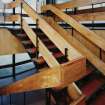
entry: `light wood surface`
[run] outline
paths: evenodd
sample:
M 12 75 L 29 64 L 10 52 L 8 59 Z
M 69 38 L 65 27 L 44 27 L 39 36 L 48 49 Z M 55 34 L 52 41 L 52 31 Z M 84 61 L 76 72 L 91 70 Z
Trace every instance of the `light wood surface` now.
M 84 58 L 80 58 L 80 59 L 70 62 L 66 63 L 62 65 L 57 66 L 52 68 L 47 69 L 39 73 L 33 75 L 22 80 L 20 80 L 8 86 L 0 88 L 0 95 L 6 95 L 14 93 L 24 92 L 29 91 L 40 89 L 49 88 L 58 86 L 62 86 L 63 87 L 67 85 L 73 81 L 75 80 L 73 79 L 74 77 L 76 81 L 79 76 L 80 79 L 80 74 L 84 75 L 85 71 L 84 73 L 84 68 L 85 68 L 84 64 L 80 65 L 81 63 L 85 63 L 85 59 Z M 73 86 L 75 86 L 74 84 L 72 85 L 71 84 L 72 88 L 74 88 Z M 67 77 L 65 74 L 69 73 L 69 74 Z M 77 73 L 77 68 L 80 71 L 78 72 Z M 67 78 L 68 80 L 66 83 Z M 71 76 L 73 78 L 70 78 Z M 77 95 L 78 93 L 75 94 Z M 68 77 L 69 75 L 70 77 Z M 74 96 L 76 97 L 78 96 Z
M 65 30 L 61 27 L 55 22 L 54 21 L 54 20 L 50 18 L 50 22 L 49 20 L 51 26 L 57 31 L 58 31 L 63 38 L 64 39 L 74 47 L 86 57 L 99 71 L 103 73 L 104 76 L 105 74 L 105 63 L 101 60 L 99 60 L 101 59 L 94 54 L 96 53 L 92 53 L 92 51 L 87 48 L 79 41 L 74 37 L 71 36 L 73 35 L 69 34 L 71 33 Z
M 39 41 L 39 46 L 38 44 L 39 48 L 39 51 L 42 55 L 45 60 L 50 67 L 58 66 L 59 64 L 57 60 L 56 61 L 56 57 L 55 59 L 54 57 L 51 53 L 46 47 L 40 39 L 38 39 Z M 36 48 L 36 38 L 37 34 L 36 36 L 35 32 L 33 32 L 33 31 L 28 25 L 25 21 L 24 19 L 23 22 L 23 28 L 24 30 L 27 34 L 30 39 L 33 43 Z
M 60 9 L 73 8 L 77 7 L 86 6 L 93 4 L 105 2 L 105 0 L 74 0 L 64 3 L 60 4 L 56 4 L 55 6 Z M 42 10 L 46 11 L 44 10 L 48 10 L 49 6 L 48 8 L 49 5 L 45 6 L 44 7 L 43 5 Z
M 49 9 L 50 10 L 60 18 L 71 26 L 77 31 L 84 37 L 88 40 L 92 42 L 94 44 L 100 48 L 105 51 L 105 45 L 104 42 L 105 44 L 105 39 L 104 39 L 99 36 L 95 34 L 97 33 L 95 33 L 84 26 L 79 23 L 74 19 L 70 16 L 62 12 L 62 11 L 55 7 L 51 5 Z
M 77 21 L 80 21 L 78 22 L 83 21 L 104 21 L 105 19 L 105 12 L 96 12 L 92 13 L 85 13 L 81 14 L 71 15 L 70 16 Z M 55 21 L 59 22 L 62 21 L 62 20 L 56 17 L 55 16 Z
M 20 16 L 18 15 L 9 15 L 11 16 L 6 16 L 5 19 L 5 21 L 9 22 L 18 21 L 20 20 Z M 4 21 L 4 17 L 2 16 L 0 16 L 0 21 L 3 22 Z
M 13 54 L 26 52 L 25 49 L 21 43 L 15 36 L 10 33 L 12 32 L 10 32 L 6 29 L 0 29 L 0 55 L 4 55 Z
M 23 1 L 21 0 L 14 0 L 16 1 L 12 1 L 12 2 L 5 5 L 5 8 L 8 9 L 16 8 L 19 4 L 20 6 L 20 3 Z
M 30 7 L 26 4 L 24 4 L 23 7 L 25 12 L 28 13 L 29 16 L 34 20 L 38 19 L 38 22 L 39 26 L 43 31 L 55 45 L 63 52 L 64 55 L 65 53 L 65 48 L 68 48 L 68 59 L 73 60 L 79 58 L 77 57 L 82 57 L 82 55 L 73 47 L 69 44 L 68 45 L 67 41 L 65 41 L 57 31 L 52 28 L 48 22 L 45 21 L 47 20 L 45 20 L 36 14 L 34 10 L 30 9 Z
M 73 36 L 78 40 L 92 52 L 98 57 L 99 57 L 99 59 L 101 54 L 101 58 L 105 63 L 105 53 L 102 49 L 100 52 L 100 48 L 99 48 L 93 44 L 85 38 L 83 36 L 82 37 L 80 33 L 74 30 L 73 31 Z M 98 35 L 103 38 L 105 39 L 105 30 L 91 30 L 93 31 Z M 67 30 L 72 36 L 72 29 L 67 29 Z
M 72 67 L 71 63 L 67 63 L 66 66 L 68 65 L 67 69 L 64 64 L 64 67 L 61 66 L 61 71 L 62 69 L 61 73 L 62 71 L 61 76 L 62 80 L 61 84 L 56 87 L 57 89 L 60 88 L 60 89 L 66 86 L 72 82 L 76 81 L 77 80 L 83 76 L 84 74 L 85 76 L 86 65 L 85 65 L 86 63 L 84 57 L 83 59 L 77 66 L 77 62 L 75 66 L 73 65 Z M 42 55 L 50 67 L 53 67 L 59 65 L 58 63 L 51 54 L 45 47 L 39 38 L 39 50 Z M 31 40 L 36 47 L 36 39 L 35 35 L 36 36 L 34 32 L 29 27 L 25 21 L 23 21 L 23 28 Z M 76 97 L 78 97 L 81 95 L 77 92 L 75 92 L 79 94 L 76 94 Z M 71 87 L 74 88 L 74 84 L 73 84 L 69 86 L 73 86 Z M 71 62 L 75 64 L 75 62 L 73 61 Z M 78 61 L 77 59 L 76 61 Z
M 54 39 L 52 39 L 53 42 L 55 42 L 55 43 L 57 45 L 56 43 L 58 42 L 59 40 L 61 40 L 60 35 L 55 30 L 54 31 L 52 27 L 50 27 L 50 25 L 45 20 L 38 16 L 35 11 L 30 8 L 30 6 L 27 5 L 26 3 L 23 4 L 23 8 L 26 13 L 34 20 L 38 19 L 38 25 L 39 25 L 39 27 L 46 33 L 46 35 L 56 35 L 56 36 L 52 36 Z M 62 49 L 61 50 L 62 46 L 60 47 L 60 45 L 61 43 L 63 43 L 62 41 L 60 44 L 57 46 L 64 54 L 64 49 L 63 49 L 63 52 Z M 56 36 L 58 36 L 59 35 L 58 39 L 59 38 L 60 39 L 55 42 Z M 75 54 L 75 56 L 79 54 L 79 58 L 81 55 L 79 52 L 77 54 Z M 78 93 L 76 97 L 79 97 L 81 95 Z M 72 88 L 75 88 L 74 84 L 71 84 L 72 85 Z M 79 88 L 78 89 L 76 88 L 76 90 L 78 92 Z M 48 31 L 48 29 L 51 29 Z M 69 44 L 69 47 L 70 47 L 70 44 Z M 45 28 L 45 26 L 47 27 Z M 50 39 L 52 38 L 50 37 Z M 71 59 L 70 57 L 69 59 Z M 68 55 L 69 55 L 69 52 Z M 66 43 L 66 41 L 65 42 Z M 72 59 L 74 59 L 72 58 Z M 49 36 L 48 36 L 49 37 Z M 55 38 L 54 37 L 55 37 Z M 64 48 L 65 48 L 65 47 Z M 70 49 L 71 50 L 71 49 Z M 71 52 L 71 51 L 70 51 Z M 79 94 L 79 95 L 78 95 Z

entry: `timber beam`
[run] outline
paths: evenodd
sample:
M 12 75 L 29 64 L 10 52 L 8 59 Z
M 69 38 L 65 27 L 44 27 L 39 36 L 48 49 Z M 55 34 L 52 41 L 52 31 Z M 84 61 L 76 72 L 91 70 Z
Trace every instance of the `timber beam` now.
M 59 86 L 62 87 L 68 86 L 68 84 L 72 83 L 72 82 L 77 80 L 81 78 L 84 74 L 85 76 L 85 59 L 83 58 L 81 58 L 74 61 L 71 61 L 62 65 L 51 68 L 46 69 L 46 70 L 39 73 L 33 75 L 22 80 L 20 80 L 10 85 L 0 88 L 0 95 L 6 95 L 14 93 L 24 92 L 29 91 L 41 89 L 55 87 Z

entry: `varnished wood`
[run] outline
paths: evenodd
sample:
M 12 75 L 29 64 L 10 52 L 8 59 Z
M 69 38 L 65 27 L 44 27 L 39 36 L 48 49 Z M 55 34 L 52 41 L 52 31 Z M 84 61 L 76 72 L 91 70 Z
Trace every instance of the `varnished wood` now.
M 39 40 L 38 44 L 39 43 L 38 47 L 39 45 L 39 51 L 42 55 L 45 60 L 50 67 L 58 66 L 60 64 L 58 62 L 50 52 L 43 43 L 40 39 L 37 40 Z M 24 19 L 23 22 L 23 28 L 25 32 L 26 32 L 28 36 L 35 46 L 36 48 L 36 39 L 37 35 L 35 33 L 28 25 L 25 21 Z
M 23 4 L 23 8 L 27 14 L 28 13 L 29 16 L 34 20 L 38 19 L 38 25 L 39 25 L 39 27 L 46 33 L 46 35 L 51 35 L 52 34 L 52 35 L 57 35 L 58 36 L 59 34 L 58 33 L 57 34 L 55 30 L 52 29 L 52 27 L 49 26 L 49 24 L 47 22 L 45 22 L 46 21 L 37 15 L 35 11 L 31 9 L 30 7 L 26 4 L 25 3 Z M 55 36 L 55 39 L 54 36 L 52 36 L 54 39 L 51 40 L 54 42 L 56 38 L 56 36 Z M 59 38 L 59 40 L 56 41 L 55 44 L 57 45 L 56 43 L 60 40 L 60 36 L 58 37 Z M 62 41 L 58 46 L 60 49 L 61 47 L 59 47 L 61 43 L 63 43 Z M 72 88 L 76 88 L 73 86 L 73 84 L 71 84 L 72 85 Z M 61 50 L 64 53 L 64 49 L 63 50 Z M 75 54 L 75 56 L 78 55 L 78 54 Z M 81 54 L 79 54 L 79 56 L 81 56 Z M 48 28 L 45 28 L 45 26 Z M 51 29 L 48 31 L 48 29 Z M 71 52 L 71 49 L 70 49 L 70 52 Z M 70 56 L 68 52 L 68 55 Z M 78 90 L 76 89 L 77 92 L 79 89 Z M 68 58 L 71 59 L 71 58 Z M 69 46 L 70 47 L 70 45 Z M 64 47 L 65 48 L 65 46 Z M 47 30 L 46 30 L 47 29 Z M 49 37 L 49 36 L 48 36 Z M 51 38 L 50 38 L 51 39 Z M 66 42 L 65 42 L 66 43 Z M 71 56 L 72 57 L 72 56 Z M 72 58 L 73 59 L 73 58 Z
M 98 57 L 99 57 L 99 59 L 101 54 L 101 58 L 105 63 L 105 53 L 102 49 L 100 52 L 100 48 L 99 48 L 96 46 L 92 44 L 92 43 L 82 36 L 81 35 L 80 33 L 74 30 L 73 31 L 73 36 L 78 40 L 92 52 Z M 98 35 L 103 38 L 105 39 L 105 30 L 91 30 L 93 31 Z M 72 29 L 67 29 L 67 30 L 72 36 Z
M 71 36 L 73 35 L 69 34 L 71 33 L 65 30 L 61 27 L 55 22 L 54 21 L 54 20 L 50 18 L 50 22 L 49 20 L 51 26 L 60 33 L 61 36 L 69 43 L 84 55 L 97 69 L 98 70 L 104 74 L 105 76 L 105 63 L 101 60 L 100 59 L 99 57 L 98 57 L 87 48 L 79 41 L 74 37 Z M 53 21 L 53 25 L 52 23 Z
M 76 81 L 78 77 L 79 79 L 80 77 L 81 70 L 82 72 L 83 70 L 82 75 L 84 75 L 85 71 L 84 73 L 84 68 L 85 68 L 84 64 L 82 64 L 82 66 L 81 67 L 80 63 L 85 63 L 84 61 L 86 60 L 84 58 L 80 58 L 80 59 L 70 62 L 64 64 L 60 66 L 61 65 L 51 68 L 47 69 L 37 74 L 35 74 L 22 80 L 20 80 L 8 86 L 0 88 L 0 95 L 6 95 L 14 93 L 24 92 L 29 91 L 40 89 L 49 88 L 53 87 L 62 86 L 62 88 L 65 84 L 65 86 L 69 85 L 67 84 L 73 82 L 75 78 Z M 69 77 L 64 76 L 66 74 L 64 73 L 68 73 L 70 74 Z M 72 75 L 74 75 L 75 71 L 76 72 L 75 76 L 73 76 Z M 64 80 L 67 80 L 68 78 L 68 83 Z M 77 74 L 77 67 L 79 71 L 78 72 Z M 72 76 L 73 78 L 70 78 Z M 69 72 L 68 71 L 69 69 Z M 63 78 L 62 76 L 63 75 Z
M 105 12 L 95 12 L 93 13 L 87 13 L 74 15 L 70 15 L 71 17 L 77 21 L 104 21 L 105 19 Z M 62 20 L 56 17 L 55 19 L 57 22 L 62 21 Z
M 9 22 L 18 21 L 20 20 L 20 16 L 18 15 L 9 15 L 11 16 L 7 16 L 5 17 L 5 21 Z M 4 17 L 2 16 L 0 16 L 0 21 L 2 21 L 3 23 Z
M 10 32 L 6 29 L 0 29 L 0 55 L 4 55 L 13 54 L 26 52 L 25 49 L 21 43 L 15 36 L 10 33 L 12 32 Z
M 28 13 L 29 16 L 34 20 L 38 19 L 38 24 L 39 26 L 43 31 L 55 45 L 63 52 L 64 55 L 65 53 L 65 48 L 68 48 L 68 59 L 73 60 L 79 58 L 77 57 L 82 57 L 82 55 L 74 48 L 69 44 L 68 45 L 67 41 L 65 41 L 57 31 L 53 29 L 54 28 L 49 25 L 51 24 L 45 21 L 47 20 L 45 20 L 36 14 L 36 12 L 30 8 L 27 4 L 24 4 L 23 7 L 26 13 Z
M 104 42 L 105 44 L 105 39 L 104 39 L 99 36 L 95 34 L 97 33 L 95 33 L 84 26 L 79 23 L 74 19 L 70 16 L 62 12 L 62 11 L 51 5 L 50 6 L 49 10 L 50 10 L 60 18 L 64 21 L 70 25 L 84 37 L 88 40 L 92 42 L 94 44 L 100 48 L 105 51 L 105 45 Z
M 20 3 L 23 1 L 21 0 L 14 0 L 16 1 L 12 1 L 12 2 L 5 5 L 5 8 L 8 9 L 16 8 L 19 4 L 20 6 Z
M 86 6 L 98 3 L 102 3 L 105 2 L 105 0 L 74 0 L 64 3 L 60 4 L 56 4 L 55 6 L 60 9 L 73 8 L 77 7 Z M 49 6 L 48 8 L 49 5 L 45 6 L 44 6 L 41 8 L 45 11 L 46 10 L 48 10 Z

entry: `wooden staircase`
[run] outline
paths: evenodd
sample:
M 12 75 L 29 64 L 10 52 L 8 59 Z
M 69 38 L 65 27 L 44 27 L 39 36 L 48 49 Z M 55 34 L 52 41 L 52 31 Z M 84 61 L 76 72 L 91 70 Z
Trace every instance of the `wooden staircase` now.
M 91 1 L 89 0 L 85 2 L 80 0 L 75 0 L 68 3 L 57 5 L 51 5 L 43 6 L 42 9 L 44 12 L 48 11 L 52 12 L 51 16 L 47 17 L 44 15 L 41 16 L 36 13 L 27 3 L 23 1 L 23 8 L 27 15 L 32 18 L 37 25 L 36 29 L 31 29 L 27 23 L 23 18 L 21 22 L 21 24 L 23 29 L 19 30 L 17 34 L 16 33 L 13 29 L 12 33 L 15 33 L 17 38 L 21 41 L 25 48 L 27 53 L 29 54 L 32 59 L 38 70 L 38 73 L 19 81 L 17 81 L 5 87 L 1 88 L 0 89 L 0 94 L 3 95 L 31 91 L 39 89 L 43 89 L 48 88 L 47 93 L 47 99 L 51 99 L 51 101 L 52 105 L 104 105 L 105 101 L 104 102 L 105 96 L 105 77 L 104 79 L 105 71 L 105 66 L 104 59 L 100 57 L 101 53 L 104 56 L 105 47 L 104 42 L 105 44 L 105 39 L 99 36 L 95 33 L 86 27 L 85 27 L 79 23 L 79 21 L 88 20 L 102 20 L 104 16 L 99 15 L 98 13 L 94 13 L 94 17 L 91 13 L 86 13 L 91 17 L 84 17 L 86 14 L 80 14 L 76 15 L 66 14 L 60 10 L 58 9 L 73 8 L 79 6 L 92 4 L 104 2 L 104 0 Z M 67 23 L 73 27 L 73 31 L 69 29 L 69 32 L 59 25 L 57 22 L 61 21 L 62 20 Z M 21 2 L 18 0 L 6 6 L 9 8 L 11 8 L 18 5 L 16 4 Z M 84 57 L 88 58 L 87 59 L 87 67 L 85 64 L 85 59 Z M 46 104 L 49 105 L 50 101 Z M 85 65 L 86 67 L 86 73 L 85 70 Z M 33 83 L 29 85 L 28 86 L 29 83 Z M 70 34 L 73 32 L 73 35 Z M 54 15 L 54 19 L 52 18 Z M 92 49 L 95 48 L 96 50 Z M 77 37 L 80 36 L 82 37 Z M 84 38 L 86 39 L 81 39 Z M 40 52 L 41 54 L 38 53 Z

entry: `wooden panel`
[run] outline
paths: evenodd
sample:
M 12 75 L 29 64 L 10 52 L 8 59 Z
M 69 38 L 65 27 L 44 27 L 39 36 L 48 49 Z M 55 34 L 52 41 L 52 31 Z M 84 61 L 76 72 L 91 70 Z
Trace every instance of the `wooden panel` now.
M 19 40 L 6 29 L 0 29 L 0 55 L 4 55 L 13 54 L 26 52 L 25 49 Z
M 52 39 L 53 42 L 55 42 L 56 45 L 58 46 L 58 48 L 60 48 L 60 50 L 64 53 L 64 48 L 65 48 L 65 45 L 64 48 L 62 49 L 62 46 L 60 46 L 62 42 L 63 43 L 62 40 L 61 40 L 60 35 L 46 21 L 37 15 L 36 12 L 33 10 L 26 3 L 24 3 L 23 7 L 26 13 L 28 13 L 29 16 L 34 20 L 38 19 L 39 20 L 39 23 L 38 24 L 39 24 L 39 27 L 44 30 L 43 30 L 46 33 L 46 35 L 52 35 L 52 36 L 54 39 L 51 38 L 50 39 Z M 74 52 L 77 53 L 75 54 L 76 57 L 78 55 L 79 58 L 82 55 L 78 52 L 76 50 L 74 50 L 74 48 L 73 49 L 74 51 L 73 51 L 73 54 Z M 61 40 L 61 43 L 58 45 L 56 43 L 60 40 Z M 58 40 L 55 42 L 56 36 L 58 36 Z M 75 88 L 73 84 L 71 84 L 72 88 Z M 73 57 L 70 55 L 71 53 L 68 53 L 69 56 Z M 70 44 L 68 45 L 71 48 L 71 45 Z M 76 89 L 77 92 L 79 89 L 77 90 L 77 88 Z M 63 42 L 66 43 L 66 41 Z M 71 49 L 70 49 L 70 52 L 71 52 Z M 48 29 L 50 29 L 49 31 Z M 74 58 L 72 58 L 73 60 Z M 47 36 L 50 37 L 50 36 Z M 71 59 L 71 58 L 68 58 Z M 41 25 L 43 25 L 41 26 Z M 45 27 L 45 26 L 47 26 Z M 57 35 L 55 36 L 55 35 Z M 55 38 L 54 37 L 55 37 Z M 78 94 L 77 95 L 78 95 Z
M 45 70 L 39 73 L 35 74 L 32 76 L 26 78 L 22 80 L 20 80 L 8 86 L 1 88 L 0 89 L 0 95 L 4 95 L 9 94 L 23 92 L 30 91 L 40 89 L 55 87 L 60 86 L 64 87 L 73 82 L 75 80 L 80 79 L 80 77 L 84 75 L 86 71 L 85 66 L 86 68 L 85 64 L 85 60 L 84 58 L 80 58 L 80 59 L 61 65 L 48 69 Z M 63 76 L 68 73 L 69 75 L 66 77 L 67 76 Z M 71 84 L 72 88 L 74 88 L 74 83 L 73 85 Z M 77 70 L 77 66 L 78 68 L 78 73 Z M 82 63 L 82 65 L 79 64 Z M 69 79 L 68 80 L 68 81 L 65 80 Z M 78 95 L 78 92 L 77 93 Z
M 7 95 L 9 94 L 23 92 L 35 90 L 39 89 L 50 88 L 55 86 L 59 84 L 60 82 L 60 75 L 59 66 L 58 68 L 48 69 L 44 71 L 37 74 L 35 74 L 22 80 L 20 80 L 6 87 L 0 88 L 0 95 L 4 95 L 8 94 Z
M 64 21 L 70 25 L 84 37 L 88 40 L 90 41 L 98 47 L 105 51 L 105 45 L 104 42 L 105 44 L 105 39 L 104 39 L 99 36 L 95 34 L 97 33 L 95 33 L 84 26 L 79 23 L 70 16 L 64 13 L 60 10 L 53 6 L 50 6 L 49 10 L 50 10 Z
M 16 21 L 20 20 L 20 16 L 18 15 L 10 15 L 12 16 L 7 16 L 5 17 L 5 21 L 12 22 L 10 21 L 14 22 L 12 21 Z M 0 16 L 0 21 L 3 22 L 4 21 L 4 17 L 2 16 Z
M 76 39 L 77 38 L 72 37 L 72 35 L 61 27 L 55 22 L 54 21 L 53 18 L 50 22 L 50 24 L 56 31 L 58 31 L 63 38 L 64 39 L 79 51 L 94 65 L 97 69 L 105 75 L 105 63 L 100 60 L 97 56 L 88 49 Z M 51 24 L 52 23 L 53 21 L 53 24 Z
M 76 15 L 71 15 L 71 17 L 78 21 L 100 21 L 101 19 L 101 21 L 105 20 L 105 12 L 97 12 L 95 13 L 87 13 Z
M 87 13 L 74 15 L 69 15 L 77 21 L 104 21 L 105 19 L 105 12 L 97 12 L 93 13 Z M 56 17 L 55 20 L 58 21 L 62 21 L 62 20 Z
M 97 32 L 97 36 L 98 35 L 105 39 L 105 30 L 93 30 L 96 34 Z M 102 60 L 105 62 L 105 51 L 102 50 L 100 55 L 101 55 Z
M 60 4 L 56 5 L 56 7 L 60 9 L 73 8 L 77 7 L 90 5 L 98 3 L 102 3 L 105 2 L 105 0 L 72 0 L 72 1 Z
M 31 9 L 30 8 L 27 4 L 24 4 L 23 7 L 26 12 L 27 12 L 30 17 L 32 17 L 33 21 L 34 20 L 38 19 L 39 24 L 38 22 L 40 28 L 43 30 L 43 31 L 55 45 L 63 52 L 64 55 L 65 53 L 65 48 L 68 48 L 68 59 L 72 60 L 77 59 L 77 58 L 82 56 L 77 50 L 68 43 L 67 44 L 67 40 L 66 42 L 57 31 L 50 26 L 50 23 L 47 22 L 35 13 L 35 11 Z
M 99 48 L 93 44 L 85 38 L 83 36 L 82 37 L 80 33 L 74 30 L 73 32 L 73 36 L 77 39 L 85 46 L 93 53 L 98 57 L 100 57 L 100 48 Z
M 42 55 L 45 60 L 50 67 L 58 66 L 59 64 L 52 54 L 51 53 L 46 47 L 40 39 L 39 40 L 39 51 Z M 24 19 L 23 21 L 23 28 L 25 32 L 26 32 L 28 36 L 35 46 L 36 46 L 36 38 L 37 34 L 36 36 L 35 32 L 33 32 L 33 31 L 28 25 L 25 21 Z
M 61 81 L 62 79 L 62 84 L 64 87 L 71 83 L 71 81 L 75 81 L 73 80 L 77 81 L 79 79 L 77 78 L 82 78 L 83 76 L 84 74 L 85 76 L 86 71 L 85 73 L 86 69 L 86 65 L 84 64 L 86 64 L 86 60 L 84 58 L 80 58 L 82 59 L 79 59 L 72 61 L 69 62 L 61 65 L 61 79 L 62 77 Z M 80 68 L 80 70 L 77 69 Z M 60 87 L 62 87 L 61 85 Z
M 22 1 L 23 0 L 16 0 L 10 3 L 6 4 L 5 8 L 8 9 L 16 8 Z

